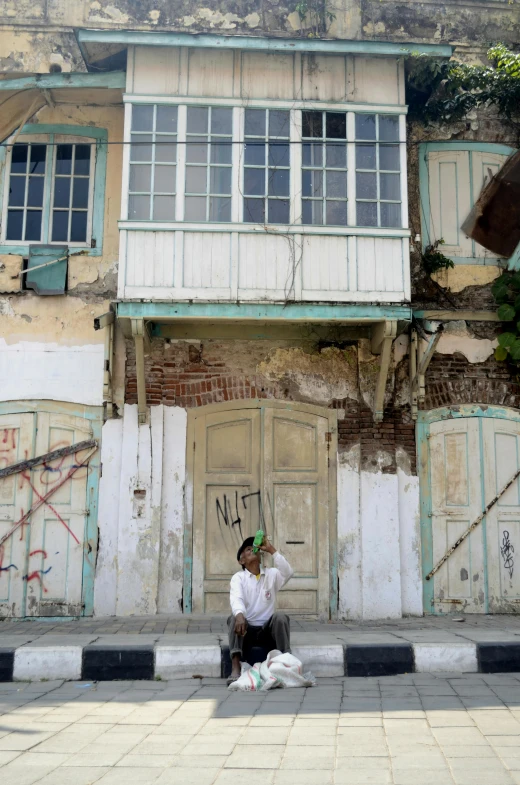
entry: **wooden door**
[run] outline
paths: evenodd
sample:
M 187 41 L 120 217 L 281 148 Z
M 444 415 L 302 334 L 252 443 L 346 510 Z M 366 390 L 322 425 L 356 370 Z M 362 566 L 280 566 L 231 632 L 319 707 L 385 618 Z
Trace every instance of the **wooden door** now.
M 482 499 L 479 424 L 478 418 L 462 418 L 437 422 L 431 424 L 430 437 L 431 517 L 433 541 L 433 565 L 438 562 L 482 511 Z M 477 613 L 485 613 L 485 573 L 482 528 L 477 528 L 453 553 L 434 576 L 434 611 L 444 613 L 460 610 Z
M 19 617 L 25 615 L 25 582 L 28 547 L 27 526 L 21 526 L 12 531 L 14 524 L 22 518 L 30 508 L 32 503 L 32 492 L 30 484 L 24 474 L 14 474 L 0 480 L 0 540 L 11 530 L 12 534 L 0 545 L 0 617 Z M 23 413 L 0 416 L 0 470 L 33 456 L 33 444 L 35 415 L 31 413 Z
M 84 452 L 53 461 L 33 473 L 33 492 L 36 499 L 47 495 L 53 486 L 57 486 L 48 503 L 40 507 L 31 518 L 30 533 L 30 547 L 28 556 L 26 616 L 67 616 L 82 615 L 82 605 L 84 546 L 87 515 L 87 489 L 88 467 L 80 468 L 67 480 L 61 484 L 75 464 L 79 463 L 88 454 Z M 35 454 L 39 455 L 92 438 L 92 429 L 88 420 L 70 415 L 39 412 Z
M 428 158 L 430 214 L 429 219 L 429 243 L 443 239 L 442 252 L 449 257 L 473 257 L 472 240 L 466 236 L 460 227 L 468 215 L 472 205 L 472 198 L 470 184 L 470 165 L 468 152 L 460 150 L 447 150 L 438 152 L 429 152 Z
M 237 570 L 236 552 L 243 539 L 261 528 L 270 535 L 275 546 L 284 554 L 295 569 L 295 575 L 280 595 L 278 607 L 293 612 L 319 614 L 328 618 L 330 598 L 329 545 L 330 510 L 329 501 L 329 449 L 335 449 L 330 432 L 330 414 L 326 409 L 322 417 L 306 409 L 300 410 L 260 403 L 256 405 L 209 411 L 198 410 L 193 413 L 193 442 L 188 441 L 188 449 L 193 449 L 193 545 L 192 608 L 194 612 L 229 613 L 229 580 Z M 265 563 L 269 567 L 272 561 L 266 556 Z
M 520 613 L 520 480 L 517 480 L 491 509 L 486 517 L 485 523 L 488 581 L 488 604 L 489 612 L 502 613 L 511 612 Z M 511 478 L 520 465 L 520 423 L 514 420 L 491 419 L 482 419 L 483 445 L 484 453 L 483 460 L 485 495 L 485 505 L 490 503 Z
M 472 206 L 477 201 L 483 188 L 498 172 L 502 167 L 508 157 L 507 155 L 495 153 L 475 151 L 471 153 L 471 180 L 473 189 L 472 198 Z M 478 258 L 489 258 L 491 263 L 499 257 L 476 242 L 474 242 L 474 256 Z

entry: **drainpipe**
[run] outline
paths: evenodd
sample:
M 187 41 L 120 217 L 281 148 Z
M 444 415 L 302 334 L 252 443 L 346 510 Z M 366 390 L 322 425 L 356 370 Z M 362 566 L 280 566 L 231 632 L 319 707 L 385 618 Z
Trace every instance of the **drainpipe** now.
M 103 399 L 106 409 L 105 419 L 109 419 L 113 417 L 113 398 L 112 377 L 113 357 L 115 314 L 111 311 L 94 320 L 94 330 L 104 329 L 104 350 L 103 373 Z

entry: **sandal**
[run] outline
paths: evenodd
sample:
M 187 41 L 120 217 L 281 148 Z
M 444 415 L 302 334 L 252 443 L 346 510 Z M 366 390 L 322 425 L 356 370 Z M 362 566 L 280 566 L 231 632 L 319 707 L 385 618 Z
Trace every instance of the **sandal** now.
M 233 683 L 237 681 L 240 677 L 238 676 L 231 676 L 227 678 L 227 686 L 229 686 Z

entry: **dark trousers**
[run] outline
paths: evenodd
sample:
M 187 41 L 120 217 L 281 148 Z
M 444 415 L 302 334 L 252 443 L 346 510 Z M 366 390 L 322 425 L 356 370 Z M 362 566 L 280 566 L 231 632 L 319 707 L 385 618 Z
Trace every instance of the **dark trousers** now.
M 276 648 L 283 653 L 290 652 L 290 620 L 287 614 L 276 612 L 262 627 L 247 626 L 246 636 L 240 637 L 235 633 L 235 618 L 232 614 L 228 619 L 229 647 L 231 657 L 238 654 L 244 660 L 244 652 L 249 652 L 253 646 L 263 647 L 269 651 Z

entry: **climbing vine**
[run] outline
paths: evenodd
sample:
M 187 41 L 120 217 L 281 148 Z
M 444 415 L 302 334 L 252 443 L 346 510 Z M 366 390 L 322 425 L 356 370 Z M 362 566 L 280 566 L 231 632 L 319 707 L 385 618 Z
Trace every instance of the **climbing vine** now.
M 298 14 L 302 28 L 306 30 L 308 37 L 314 37 L 327 32 L 330 24 L 337 18 L 328 0 L 298 0 L 295 10 Z
M 495 351 L 495 359 L 499 361 L 506 361 L 513 367 L 517 374 L 520 372 L 520 272 L 504 272 L 494 283 L 492 287 L 492 293 L 499 307 L 497 313 L 499 320 L 505 323 L 506 329 L 498 337 L 498 346 Z
M 441 270 L 446 269 L 454 268 L 454 263 L 450 258 L 445 256 L 442 252 L 438 250 L 440 245 L 444 245 L 445 241 L 441 238 L 425 248 L 422 254 L 422 259 L 423 265 L 427 273 L 431 275 Z
M 463 119 L 472 110 L 485 106 L 495 106 L 501 117 L 513 122 L 520 121 L 520 54 L 514 53 L 503 44 L 497 44 L 488 50 L 487 55 L 490 65 L 470 65 L 453 60 L 442 60 L 434 59 L 422 54 L 412 55 L 408 62 L 407 74 L 410 114 L 428 123 L 435 122 L 452 122 Z

